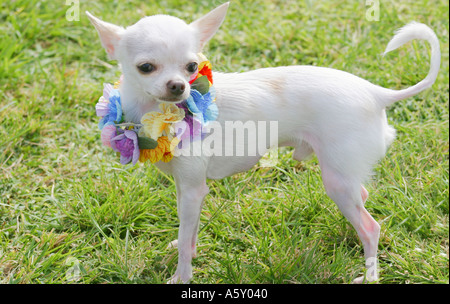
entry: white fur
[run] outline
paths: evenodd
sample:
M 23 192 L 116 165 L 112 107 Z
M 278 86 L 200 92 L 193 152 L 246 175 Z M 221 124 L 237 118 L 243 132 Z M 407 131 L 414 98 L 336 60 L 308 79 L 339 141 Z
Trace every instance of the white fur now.
M 364 245 L 368 281 L 377 281 L 376 256 L 380 227 L 363 206 L 368 194 L 362 184 L 371 173 L 372 166 L 382 157 L 395 136 L 395 130 L 387 124 L 385 107 L 393 102 L 416 94 L 432 85 L 436 78 L 440 62 L 439 43 L 433 31 L 423 24 L 411 23 L 400 30 L 388 45 L 386 52 L 394 49 L 413 39 L 425 39 L 432 45 L 430 74 L 422 81 L 413 87 L 398 91 L 383 88 L 351 74 L 334 69 L 310 66 L 296 66 L 261 69 L 245 73 L 235 74 L 214 73 L 214 82 L 217 92 L 218 120 L 222 125 L 227 121 L 278 121 L 279 145 L 295 147 L 294 158 L 300 160 L 314 152 L 318 157 L 327 194 L 334 200 L 342 212 L 355 228 Z M 190 25 L 174 17 L 162 15 L 147 17 L 125 29 L 106 23 L 87 13 L 99 33 L 103 45 L 110 56 L 120 62 L 124 76 L 120 90 L 126 119 L 138 123 L 143 114 L 150 111 L 157 111 L 159 103 L 170 95 L 166 88 L 169 80 L 177 80 L 188 84 L 189 76 L 185 68 L 187 63 L 198 60 L 196 55 L 214 34 L 224 19 L 228 7 L 226 3 Z M 260 156 L 203 156 L 178 156 L 168 163 L 156 163 L 157 168 L 173 175 L 176 183 L 180 224 L 178 242 L 179 258 L 177 270 L 170 283 L 187 282 L 192 278 L 191 260 L 194 256 L 200 213 L 204 198 L 209 191 L 205 180 L 221 178 L 249 169 L 258 162 Z M 135 66 L 144 62 L 150 62 L 157 66 L 157 70 L 149 75 L 141 75 Z M 185 100 L 189 94 L 188 90 L 174 102 Z

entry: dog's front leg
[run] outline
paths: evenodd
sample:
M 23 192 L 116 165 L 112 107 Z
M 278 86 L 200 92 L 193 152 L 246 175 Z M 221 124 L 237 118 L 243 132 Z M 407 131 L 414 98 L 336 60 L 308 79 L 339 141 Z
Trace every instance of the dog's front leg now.
M 201 181 L 193 182 L 192 176 L 189 176 L 189 180 L 182 180 L 175 178 L 177 189 L 177 201 L 178 215 L 180 222 L 177 245 L 179 254 L 178 259 L 178 265 L 175 273 L 168 283 L 188 283 L 192 276 L 192 267 L 191 262 L 196 253 L 196 244 L 200 214 L 204 199 L 209 190 L 206 184 L 206 179 L 202 179 Z

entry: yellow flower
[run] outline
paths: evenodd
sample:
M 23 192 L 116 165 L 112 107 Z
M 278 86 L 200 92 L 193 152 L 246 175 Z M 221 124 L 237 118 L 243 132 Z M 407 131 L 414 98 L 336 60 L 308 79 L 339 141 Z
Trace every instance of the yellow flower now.
M 123 74 L 119 79 L 118 81 L 114 82 L 114 89 L 119 89 L 120 86 L 123 79 Z
M 207 76 L 210 86 L 213 84 L 212 67 L 212 66 L 209 60 L 201 53 L 199 53 L 198 56 L 201 61 L 198 67 L 198 75 L 197 77 L 203 76 Z
M 172 160 L 173 156 L 173 154 L 169 152 L 168 152 L 164 154 L 161 160 L 164 162 L 170 162 Z
M 198 69 L 200 72 L 202 68 L 206 65 L 210 68 L 211 68 L 211 64 L 210 62 L 203 53 L 199 53 L 197 54 L 200 60 L 200 63 Z
M 167 136 L 162 136 L 158 138 L 157 143 L 158 141 L 158 146 L 154 149 L 146 149 L 140 150 L 140 156 L 139 158 L 140 162 L 144 162 L 148 160 L 150 160 L 151 163 L 155 163 L 161 160 L 164 162 L 169 162 L 173 157 L 173 155 L 171 151 L 171 145 L 169 140 Z
M 171 139 L 173 136 L 171 129 L 171 125 L 180 121 L 184 119 L 185 113 L 183 109 L 179 108 L 175 105 L 171 104 L 160 104 L 160 108 L 163 113 L 157 112 L 151 112 L 147 113 L 142 117 L 141 122 L 143 126 L 141 130 L 143 136 L 146 136 L 156 140 L 163 135 L 163 133 Z

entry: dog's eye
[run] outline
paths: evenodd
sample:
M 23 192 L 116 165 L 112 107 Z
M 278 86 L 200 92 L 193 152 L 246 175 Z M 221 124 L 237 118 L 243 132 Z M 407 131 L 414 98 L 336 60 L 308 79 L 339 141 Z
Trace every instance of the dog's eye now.
M 189 63 L 186 67 L 187 71 L 191 73 L 193 73 L 197 71 L 198 65 L 196 62 L 193 62 Z
M 156 69 L 152 64 L 148 63 L 143 63 L 145 64 L 142 64 L 137 67 L 141 73 L 148 74 L 152 72 Z

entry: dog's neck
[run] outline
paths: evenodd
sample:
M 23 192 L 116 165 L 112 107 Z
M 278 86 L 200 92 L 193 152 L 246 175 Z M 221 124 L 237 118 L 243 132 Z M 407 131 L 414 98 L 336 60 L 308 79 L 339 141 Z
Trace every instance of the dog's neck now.
M 129 122 L 138 123 L 140 122 L 142 117 L 145 113 L 158 110 L 159 102 L 158 104 L 157 100 L 145 94 L 140 94 L 140 90 L 131 82 L 127 81 L 127 77 L 122 77 L 121 84 L 119 90 L 121 95 L 122 107 L 125 117 L 125 121 Z

